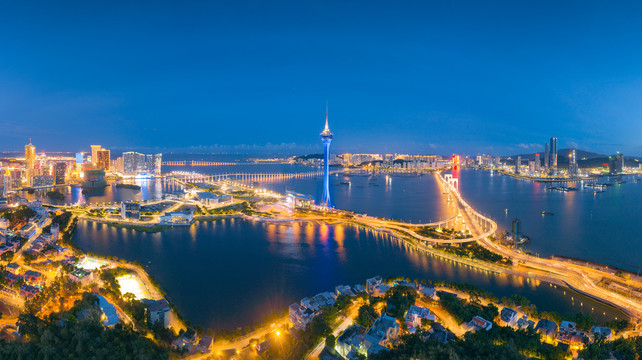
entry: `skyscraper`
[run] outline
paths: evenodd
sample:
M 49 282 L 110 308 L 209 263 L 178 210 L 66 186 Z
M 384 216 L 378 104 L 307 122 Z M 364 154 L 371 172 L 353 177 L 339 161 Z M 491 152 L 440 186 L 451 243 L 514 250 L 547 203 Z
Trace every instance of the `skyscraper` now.
M 332 205 L 329 188 L 329 154 L 330 146 L 333 136 L 329 128 L 328 123 L 328 110 L 326 105 L 326 118 L 325 127 L 321 134 L 320 134 L 322 141 L 324 149 L 324 179 L 322 197 L 320 205 L 326 207 L 332 207 Z
M 33 186 L 33 179 L 35 164 L 36 154 L 36 150 L 35 146 L 31 144 L 31 139 L 29 145 L 25 145 L 25 150 L 26 170 L 27 186 Z
M 100 151 L 101 147 L 100 145 L 91 145 L 92 155 L 92 165 L 96 166 L 98 162 L 98 151 Z
M 569 154 L 569 175 L 577 175 L 579 171 L 579 170 L 576 157 L 576 150 L 574 149 L 573 148 Z
M 557 168 L 557 138 L 555 137 L 551 137 L 550 142 L 550 168 L 551 174 L 556 177 L 558 173 Z
M 110 169 L 110 150 L 104 149 L 100 149 L 97 153 L 97 159 L 95 163 L 96 168 L 105 171 L 109 171 Z
M 544 170 L 547 175 L 549 171 L 550 160 L 549 157 L 549 147 L 548 143 L 545 143 L 544 162 Z
M 521 158 L 521 156 L 517 156 L 517 158 L 515 164 L 515 174 L 520 174 Z
M 67 164 L 63 162 L 59 162 L 54 165 L 54 184 L 57 185 L 65 184 L 65 177 L 67 166 Z
M 538 153 L 535 154 L 534 165 L 534 171 L 535 173 L 539 173 L 541 168 L 541 165 L 540 154 Z

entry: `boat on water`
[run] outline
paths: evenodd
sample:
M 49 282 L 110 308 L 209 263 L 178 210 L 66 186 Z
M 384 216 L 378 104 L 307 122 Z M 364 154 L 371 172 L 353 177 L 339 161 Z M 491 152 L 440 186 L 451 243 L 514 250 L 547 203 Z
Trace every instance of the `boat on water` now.
M 141 188 L 141 186 L 140 185 L 132 184 L 119 183 L 115 186 L 119 188 L 124 188 L 136 190 L 140 190 Z
M 550 212 L 543 211 L 540 213 L 544 216 L 551 216 L 555 214 L 551 212 Z
M 352 184 L 348 181 L 344 181 L 339 184 L 343 185 L 348 185 Z

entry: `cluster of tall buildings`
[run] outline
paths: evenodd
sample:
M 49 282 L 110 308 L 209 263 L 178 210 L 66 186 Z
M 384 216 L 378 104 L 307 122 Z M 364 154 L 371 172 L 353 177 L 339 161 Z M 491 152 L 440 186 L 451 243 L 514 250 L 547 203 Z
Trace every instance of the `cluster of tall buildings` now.
M 122 157 L 118 158 L 116 164 L 117 169 L 124 175 L 133 176 L 144 174 L 153 175 L 160 175 L 161 171 L 162 154 L 145 154 L 134 152 L 125 152 Z
M 36 146 L 29 141 L 24 150 L 24 161 L 20 158 L 3 159 L 0 163 L 0 197 L 6 196 L 9 191 L 25 188 L 40 188 L 71 183 L 80 183 L 105 184 L 105 174 L 136 175 L 144 173 L 151 175 L 160 175 L 162 154 L 148 155 L 131 152 L 124 153 L 121 157 L 114 161 L 111 160 L 111 151 L 99 145 L 91 145 L 91 153 L 90 158 L 81 152 L 76 153 L 75 157 L 57 156 L 48 156 L 45 152 L 37 153 Z

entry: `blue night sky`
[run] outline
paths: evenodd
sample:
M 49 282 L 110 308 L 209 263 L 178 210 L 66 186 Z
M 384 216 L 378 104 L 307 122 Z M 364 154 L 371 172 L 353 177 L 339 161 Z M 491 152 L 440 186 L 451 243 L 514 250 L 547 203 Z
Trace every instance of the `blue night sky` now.
M 87 151 L 91 143 L 114 149 L 160 148 L 167 151 L 320 153 L 319 133 L 323 128 L 325 105 L 329 101 L 330 126 L 335 135 L 334 152 L 487 153 L 502 155 L 541 150 L 550 136 L 558 136 L 561 148 L 569 146 L 605 153 L 642 154 L 642 6 L 640 2 L 536 1 L 443 2 L 413 1 L 364 2 L 326 1 L 127 2 L 99 1 L 57 2 L 7 1 L 0 4 L 0 150 L 21 150 L 30 137 L 39 151 Z

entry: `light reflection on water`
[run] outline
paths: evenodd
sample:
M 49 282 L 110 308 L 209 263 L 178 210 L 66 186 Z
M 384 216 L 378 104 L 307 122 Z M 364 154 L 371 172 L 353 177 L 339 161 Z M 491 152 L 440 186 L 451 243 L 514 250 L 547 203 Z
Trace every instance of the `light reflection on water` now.
M 519 277 L 495 274 L 426 254 L 387 234 L 349 225 L 334 225 L 319 223 L 270 224 L 248 221 L 228 219 L 214 222 L 197 222 L 189 228 L 177 227 L 158 233 L 143 233 L 125 229 L 108 229 L 106 225 L 81 221 L 73 238 L 82 249 L 148 264 L 148 270 L 159 282 L 187 319 L 194 323 L 219 329 L 248 325 L 260 319 L 257 315 L 282 310 L 293 301 L 324 291 L 332 291 L 336 285 L 362 283 L 365 279 L 376 275 L 462 282 L 466 282 L 485 288 L 500 297 L 517 293 L 527 297 L 537 304 L 540 309 L 573 313 L 589 304 L 595 308 L 594 315 L 603 312 L 612 316 L 615 312 L 587 299 L 577 301 L 579 295 L 562 292 L 549 286 L 542 286 Z M 571 301 L 571 296 L 575 296 L 576 302 Z

